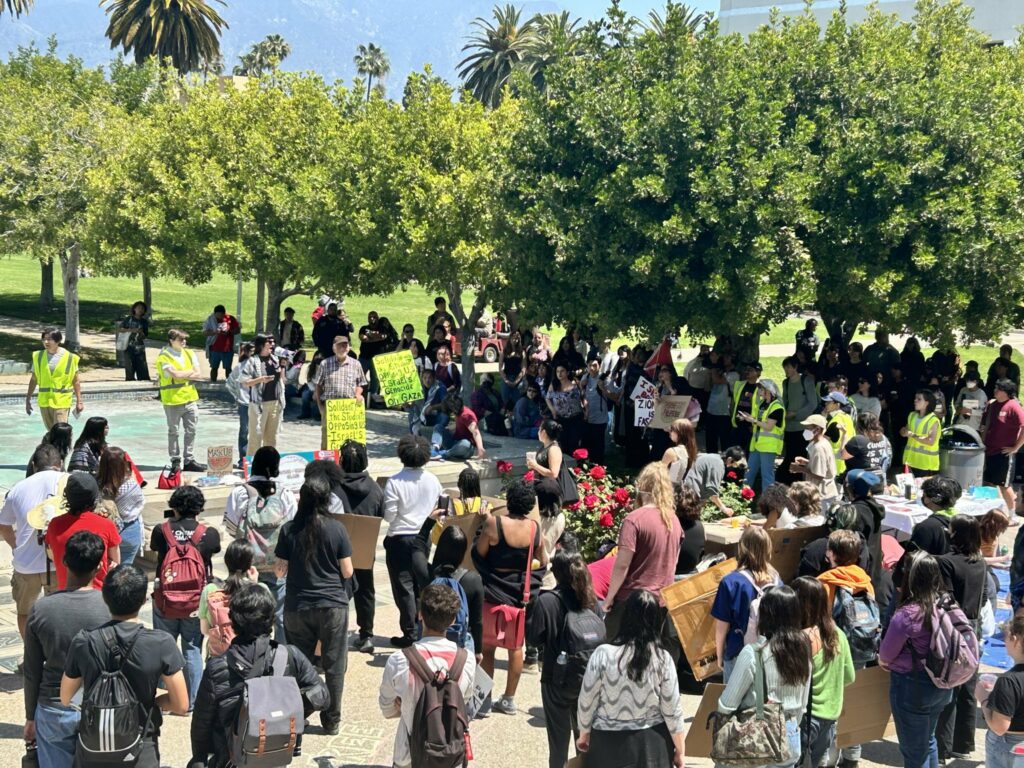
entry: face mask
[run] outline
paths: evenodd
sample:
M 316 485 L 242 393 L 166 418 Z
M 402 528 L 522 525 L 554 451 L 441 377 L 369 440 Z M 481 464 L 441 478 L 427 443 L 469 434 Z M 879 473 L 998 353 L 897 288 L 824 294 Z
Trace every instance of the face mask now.
M 804 439 L 808 442 L 812 441 L 815 435 L 814 431 L 808 429 L 803 430 L 803 435 Z
M 966 383 L 966 387 L 972 390 L 977 388 L 977 382 L 973 381 L 971 381 Z

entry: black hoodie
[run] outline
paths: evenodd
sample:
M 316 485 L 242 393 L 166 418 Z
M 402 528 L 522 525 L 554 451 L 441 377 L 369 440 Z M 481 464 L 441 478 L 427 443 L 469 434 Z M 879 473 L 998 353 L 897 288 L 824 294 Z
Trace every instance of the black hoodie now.
M 378 483 L 366 472 L 359 473 L 345 473 L 340 490 L 344 495 L 347 509 L 353 514 L 384 518 L 384 492 Z

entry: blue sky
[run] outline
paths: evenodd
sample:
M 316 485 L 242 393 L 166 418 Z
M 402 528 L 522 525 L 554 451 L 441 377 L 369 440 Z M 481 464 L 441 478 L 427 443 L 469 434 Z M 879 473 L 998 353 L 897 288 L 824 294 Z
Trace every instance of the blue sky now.
M 601 16 L 610 4 L 604 0 L 562 0 L 558 3 L 583 17 L 592 18 Z M 653 0 L 623 0 L 622 7 L 627 11 L 639 17 L 643 17 L 652 9 L 664 9 L 664 3 Z M 691 0 L 687 4 L 699 11 L 714 11 L 717 15 L 720 5 L 719 0 Z

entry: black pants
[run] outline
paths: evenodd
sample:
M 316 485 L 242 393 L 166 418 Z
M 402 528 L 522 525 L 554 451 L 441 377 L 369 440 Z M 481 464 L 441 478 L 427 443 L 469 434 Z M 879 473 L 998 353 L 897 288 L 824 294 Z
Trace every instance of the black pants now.
M 732 427 L 729 435 L 727 447 L 737 446 L 741 448 L 746 456 L 749 454 L 750 443 L 752 434 L 751 429 L 748 424 L 741 422 L 735 427 Z
M 777 482 L 791 483 L 803 479 L 803 474 L 798 475 L 790 471 L 790 467 L 796 457 L 806 456 L 807 443 L 804 439 L 802 431 L 785 431 L 783 438 L 783 444 L 784 450 L 782 463 L 775 473 Z
M 399 611 L 400 626 L 403 636 L 407 638 L 416 638 L 416 621 L 420 591 L 429 583 L 429 576 L 426 556 L 416 543 L 418 537 L 414 535 L 406 536 L 390 536 L 385 539 L 386 561 L 394 599 Z
M 627 766 L 638 768 L 659 768 L 671 766 L 674 755 L 674 743 L 665 723 L 661 722 L 657 725 L 646 729 L 631 731 L 604 731 L 596 729 L 591 732 L 591 741 L 586 760 L 587 768 L 620 768 Z
M 549 768 L 564 768 L 568 759 L 569 740 L 575 741 L 579 734 L 577 715 L 578 696 L 568 697 L 560 687 L 552 683 L 541 683 L 542 705 L 546 723 L 549 757 Z
M 705 424 L 705 452 L 710 453 L 719 453 L 728 447 L 728 438 L 731 428 L 730 417 L 708 414 L 704 414 L 701 419 Z
M 145 349 L 137 350 L 130 347 L 124 351 L 123 356 L 126 382 L 135 380 L 144 381 L 150 380 L 150 376 L 147 365 Z
M 607 423 L 599 424 L 586 423 L 584 426 L 583 439 L 583 446 L 588 452 L 589 461 L 592 463 L 603 464 L 605 457 L 605 443 L 606 439 Z
M 976 712 L 977 707 L 974 692 L 977 681 L 977 674 L 967 682 L 954 689 L 952 699 L 940 715 L 936 731 L 939 759 L 948 759 L 952 752 L 971 754 L 975 748 Z
M 373 568 L 369 569 L 355 569 L 354 574 L 356 582 L 356 589 L 354 597 L 356 616 L 359 632 L 361 638 L 369 638 L 373 636 L 375 611 L 375 590 Z
M 582 415 L 578 415 L 570 418 L 557 418 L 556 421 L 562 426 L 562 432 L 558 442 L 561 449 L 566 457 L 571 457 L 573 452 L 580 447 L 584 430 L 584 420 Z
M 284 618 L 286 632 L 289 643 L 295 645 L 310 661 L 314 659 L 317 641 L 320 645 L 321 663 L 329 693 L 329 704 L 321 713 L 321 724 L 326 729 L 341 723 L 341 706 L 347 662 L 348 640 L 348 606 L 295 611 L 285 610 Z

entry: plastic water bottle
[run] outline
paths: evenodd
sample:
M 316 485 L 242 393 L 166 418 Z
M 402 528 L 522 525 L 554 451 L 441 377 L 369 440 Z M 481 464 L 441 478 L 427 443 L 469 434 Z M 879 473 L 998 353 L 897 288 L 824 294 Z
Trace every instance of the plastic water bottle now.
M 556 665 L 561 666 L 567 666 L 567 654 L 563 649 L 559 654 L 556 660 Z

